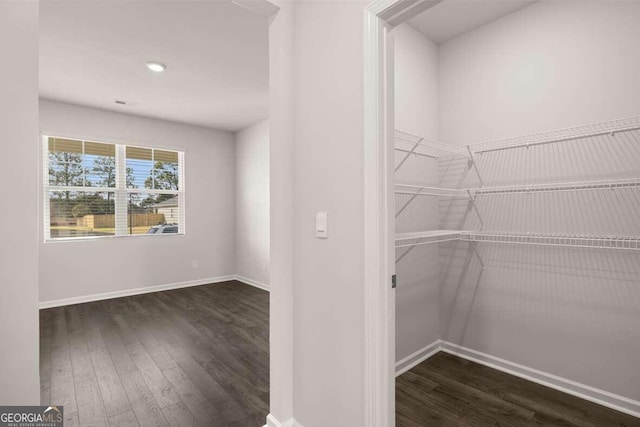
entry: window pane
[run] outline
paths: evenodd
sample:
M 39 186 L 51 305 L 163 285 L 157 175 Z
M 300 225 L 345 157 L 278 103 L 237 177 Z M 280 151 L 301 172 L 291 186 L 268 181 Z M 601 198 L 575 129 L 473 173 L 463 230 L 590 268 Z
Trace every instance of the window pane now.
M 61 138 L 48 138 L 49 148 L 49 152 L 52 153 L 60 152 L 82 154 L 82 141 L 78 140 L 65 139 Z
M 69 186 L 83 186 L 84 180 L 84 170 L 82 160 L 82 141 L 72 140 L 57 138 L 48 138 L 49 182 L 50 185 Z
M 126 146 L 127 188 L 152 188 L 153 182 L 152 176 L 153 164 L 153 149 Z
M 154 150 L 154 161 L 173 163 L 178 163 L 178 152 L 173 151 L 157 150 L 158 149 Z
M 182 153 L 175 151 L 53 137 L 46 137 L 44 153 L 48 162 L 48 185 L 44 189 L 49 198 L 45 208 L 45 224 L 50 232 L 48 238 L 55 239 L 100 236 L 143 234 L 177 234 L 185 231 L 180 227 L 183 197 L 179 190 L 180 164 Z M 121 161 L 124 165 L 122 177 L 115 165 Z M 155 194 L 159 190 L 173 194 Z M 121 187 L 123 182 L 128 190 Z
M 116 169 L 115 144 L 106 144 L 100 143 L 84 142 L 84 153 L 83 164 L 86 174 L 85 185 L 95 187 L 116 187 Z
M 128 199 L 128 207 L 127 230 L 127 234 L 156 234 L 177 233 L 179 220 L 179 197 L 175 195 L 140 193 L 130 193 Z
M 127 188 L 141 188 L 171 190 L 178 190 L 179 183 L 178 162 L 178 152 L 172 151 L 126 146 L 126 153 L 127 181 Z
M 177 153 L 172 153 L 170 154 L 175 154 L 175 162 L 173 156 L 162 156 L 158 157 L 158 153 L 168 153 L 170 152 L 162 152 L 156 149 L 155 153 L 154 172 L 154 187 L 152 188 L 167 190 L 178 190 L 179 182 Z M 166 160 L 158 160 L 158 158 L 162 158 Z
M 110 236 L 115 234 L 115 221 L 114 208 L 115 192 L 84 192 L 50 191 L 49 195 L 50 205 L 50 235 L 51 239 L 94 236 Z

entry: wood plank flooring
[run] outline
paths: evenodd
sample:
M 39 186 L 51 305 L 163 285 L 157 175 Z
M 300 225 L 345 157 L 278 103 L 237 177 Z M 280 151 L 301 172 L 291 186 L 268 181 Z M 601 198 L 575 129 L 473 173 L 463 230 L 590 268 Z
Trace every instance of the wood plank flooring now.
M 640 419 L 624 414 L 561 392 L 446 353 L 441 352 L 396 378 L 396 425 L 409 427 L 426 426 L 577 426 L 581 427 L 598 426 L 640 426 Z
M 64 405 L 65 425 L 96 426 L 262 426 L 269 411 L 269 293 L 235 281 L 40 310 L 40 344 L 41 404 Z

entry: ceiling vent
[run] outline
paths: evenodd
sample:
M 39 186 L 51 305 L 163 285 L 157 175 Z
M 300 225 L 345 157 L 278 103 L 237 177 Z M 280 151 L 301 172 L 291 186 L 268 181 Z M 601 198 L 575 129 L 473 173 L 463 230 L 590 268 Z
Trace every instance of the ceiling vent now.
M 139 105 L 141 103 L 137 102 L 129 101 L 118 99 L 114 100 L 115 104 L 130 107 L 134 107 Z

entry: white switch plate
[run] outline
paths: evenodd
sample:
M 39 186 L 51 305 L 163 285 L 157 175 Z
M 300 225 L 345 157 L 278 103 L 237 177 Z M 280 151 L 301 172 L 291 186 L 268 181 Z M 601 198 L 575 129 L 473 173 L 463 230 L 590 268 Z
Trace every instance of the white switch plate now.
M 328 238 L 328 215 L 326 211 L 321 211 L 316 213 L 316 237 L 325 239 Z

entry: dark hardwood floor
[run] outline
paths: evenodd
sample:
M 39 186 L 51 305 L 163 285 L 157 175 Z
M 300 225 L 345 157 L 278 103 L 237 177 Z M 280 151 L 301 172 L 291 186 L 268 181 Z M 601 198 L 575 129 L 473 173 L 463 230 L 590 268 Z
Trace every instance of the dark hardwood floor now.
M 269 293 L 241 283 L 234 281 L 48 309 L 40 311 L 40 340 L 41 404 L 64 405 L 65 426 L 102 426 L 111 425 L 134 426 L 262 426 L 269 411 Z
M 396 426 L 403 426 L 561 426 L 640 426 L 640 419 L 624 414 L 561 392 L 446 353 L 441 352 L 396 378 Z

